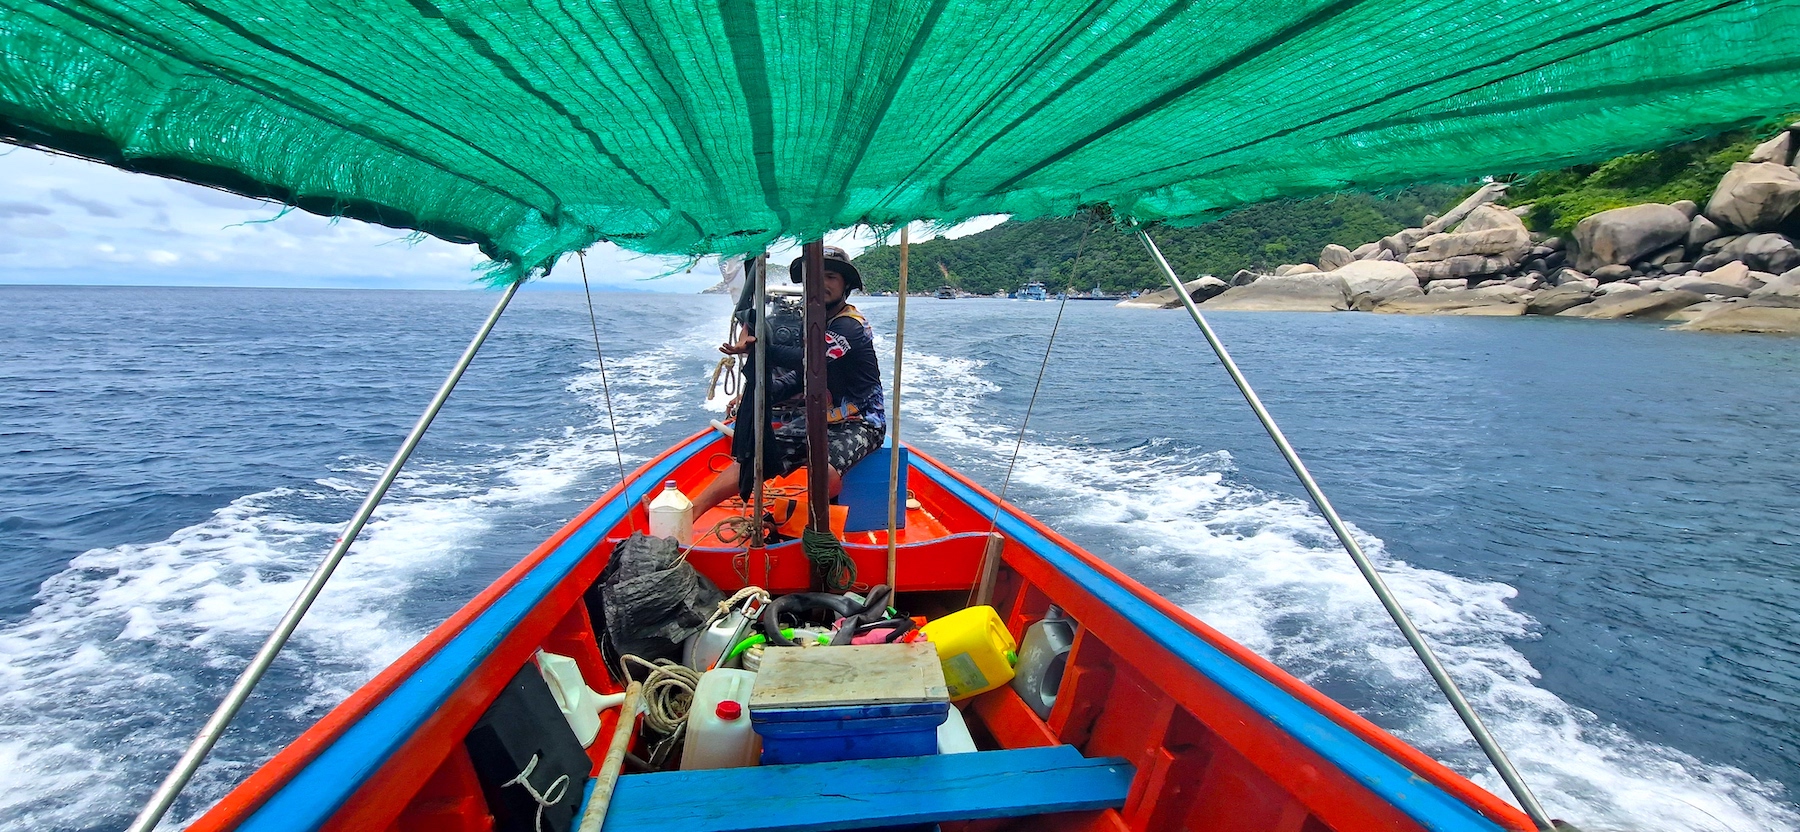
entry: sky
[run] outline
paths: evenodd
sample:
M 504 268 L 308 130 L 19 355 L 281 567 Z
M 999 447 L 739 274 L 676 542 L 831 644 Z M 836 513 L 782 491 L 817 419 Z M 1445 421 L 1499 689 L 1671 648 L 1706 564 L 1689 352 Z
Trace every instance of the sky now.
M 0 284 L 235 286 L 318 288 L 476 289 L 485 259 L 473 245 L 458 245 L 356 220 L 324 218 L 284 206 L 177 181 L 117 170 L 98 163 L 0 144 Z M 587 252 L 587 273 L 596 290 L 694 293 L 719 282 L 717 261 L 644 256 L 602 242 Z M 531 285 L 537 289 L 581 289 L 580 273 L 571 261 Z M 856 255 L 877 241 L 867 229 L 847 229 L 827 235 L 827 241 Z M 979 217 L 947 230 L 940 236 L 959 237 L 998 225 L 1005 216 Z M 770 251 L 773 260 L 781 263 L 798 255 L 797 245 Z M 916 242 L 935 236 L 925 225 L 915 224 L 911 233 Z

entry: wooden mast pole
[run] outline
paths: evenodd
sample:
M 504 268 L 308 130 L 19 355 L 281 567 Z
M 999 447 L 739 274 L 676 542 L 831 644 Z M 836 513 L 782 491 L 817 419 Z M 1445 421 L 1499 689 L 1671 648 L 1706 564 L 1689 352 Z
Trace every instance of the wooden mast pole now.
M 806 299 L 804 329 L 804 403 L 808 449 L 808 496 L 810 511 L 809 527 L 814 531 L 829 534 L 828 454 L 826 434 L 827 391 L 825 345 L 828 320 L 824 294 L 824 249 L 822 239 L 805 244 L 803 248 L 803 285 Z

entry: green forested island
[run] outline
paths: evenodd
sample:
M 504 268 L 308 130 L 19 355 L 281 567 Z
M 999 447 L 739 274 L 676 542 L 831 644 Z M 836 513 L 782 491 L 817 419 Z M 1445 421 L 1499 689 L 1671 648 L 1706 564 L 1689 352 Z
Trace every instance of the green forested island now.
M 978 294 L 1017 290 L 1025 282 L 1043 282 L 1051 292 L 1101 288 L 1111 294 L 1162 286 L 1164 281 L 1133 236 L 1108 221 L 1080 216 L 1004 223 L 988 231 L 954 240 L 936 239 L 911 246 L 909 291 L 928 292 L 944 284 Z M 1186 279 L 1206 273 L 1227 276 L 1242 268 L 1261 268 L 1314 258 L 1327 243 L 1356 245 L 1417 223 L 1420 216 L 1444 210 L 1472 190 L 1473 186 L 1419 186 L 1386 195 L 1350 194 L 1259 204 L 1197 227 L 1159 229 L 1155 239 L 1173 267 Z M 898 248 L 892 245 L 870 248 L 855 260 L 870 293 L 897 289 Z M 1074 278 L 1070 272 L 1084 232 L 1090 229 Z
M 1381 195 L 1345 194 L 1253 205 L 1201 226 L 1158 229 L 1155 239 L 1184 280 L 1207 274 L 1228 278 L 1241 268 L 1261 272 L 1282 264 L 1314 261 L 1327 243 L 1353 247 L 1419 224 L 1426 214 L 1440 214 L 1474 189 L 1471 185 L 1424 185 Z M 1102 289 L 1111 295 L 1165 284 L 1133 237 L 1108 221 L 1082 217 L 1008 222 L 982 233 L 953 240 L 936 239 L 912 246 L 910 290 L 927 293 L 944 284 L 979 294 L 1016 290 L 1026 282 L 1043 282 L 1050 291 Z M 1536 231 L 1567 236 L 1578 220 L 1605 210 L 1646 202 L 1670 203 L 1685 199 L 1704 205 L 1721 175 L 1782 124 L 1795 120 L 1791 115 L 1755 127 L 1592 164 L 1522 176 L 1499 176 L 1513 182 L 1508 203 L 1535 206 L 1525 221 Z M 871 248 L 856 260 L 870 292 L 897 289 L 898 248 L 890 245 Z M 1084 231 L 1091 229 L 1075 276 L 1070 269 Z

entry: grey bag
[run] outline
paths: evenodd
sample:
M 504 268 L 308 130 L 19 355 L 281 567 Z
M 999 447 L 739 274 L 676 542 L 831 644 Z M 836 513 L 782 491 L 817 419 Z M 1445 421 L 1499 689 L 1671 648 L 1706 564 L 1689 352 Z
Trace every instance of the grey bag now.
M 630 654 L 652 661 L 659 658 L 680 660 L 683 642 L 702 627 L 725 594 L 683 559 L 679 545 L 672 539 L 652 537 L 638 531 L 617 546 L 594 586 L 584 595 L 604 657 L 616 669 L 619 655 Z

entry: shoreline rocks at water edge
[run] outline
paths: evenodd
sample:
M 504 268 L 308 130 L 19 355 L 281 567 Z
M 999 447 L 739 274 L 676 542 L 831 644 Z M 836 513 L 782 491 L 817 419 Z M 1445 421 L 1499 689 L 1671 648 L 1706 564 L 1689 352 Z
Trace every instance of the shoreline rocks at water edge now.
M 1207 276 L 1183 284 L 1190 296 L 1206 310 L 1255 311 L 1356 311 L 1382 313 L 1499 316 L 1541 315 L 1605 320 L 1624 319 L 1668 321 L 1676 330 L 1800 334 L 1800 169 L 1795 168 L 1799 123 L 1761 145 L 1722 178 L 1704 207 L 1690 201 L 1638 204 L 1600 212 L 1579 221 L 1569 239 L 1534 234 L 1523 221 L 1531 206 L 1505 207 L 1505 184 L 1489 183 L 1440 217 L 1354 249 L 1328 244 L 1314 263 L 1284 264 L 1265 274 L 1242 269 L 1228 280 Z M 1163 289 L 1118 305 L 1168 309 L 1181 304 L 1173 289 Z

